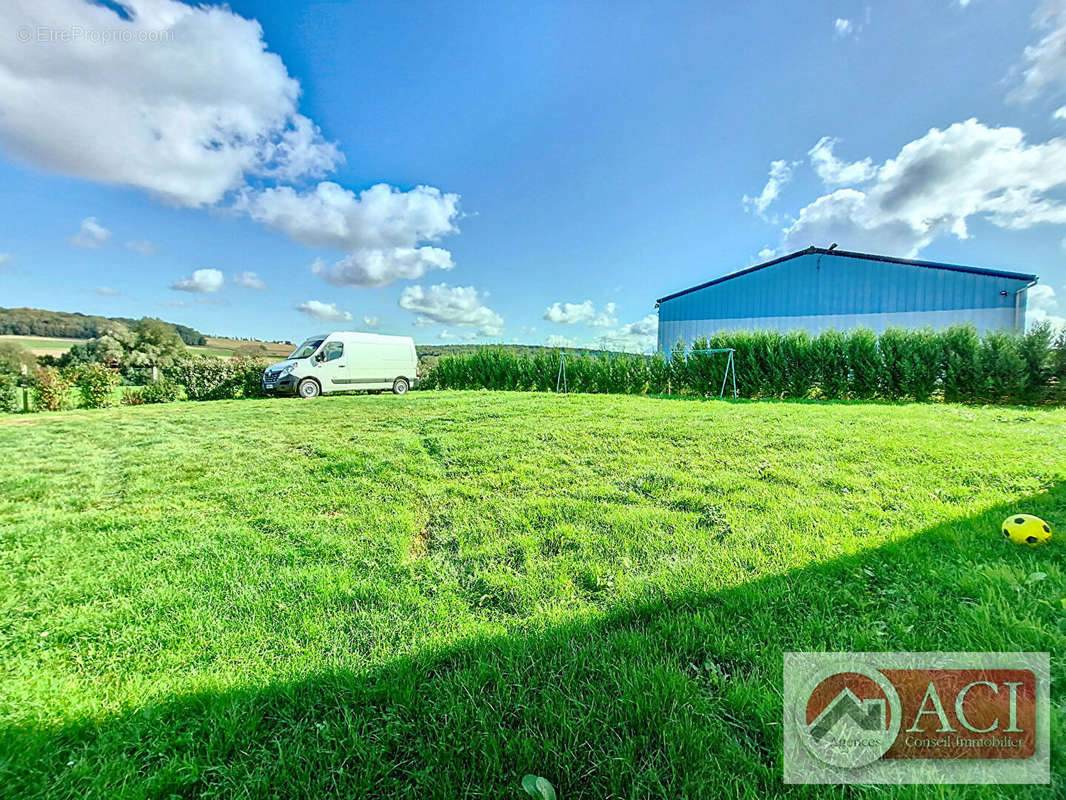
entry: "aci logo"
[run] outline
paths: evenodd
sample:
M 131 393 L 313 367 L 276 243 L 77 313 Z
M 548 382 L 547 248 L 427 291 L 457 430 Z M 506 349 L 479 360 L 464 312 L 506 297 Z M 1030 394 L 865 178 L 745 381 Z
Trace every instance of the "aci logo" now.
M 1041 783 L 1050 780 L 1048 654 L 857 653 L 853 654 L 791 653 L 785 655 L 785 781 L 791 783 L 824 782 L 857 783 L 960 782 Z
M 851 665 L 849 671 L 835 673 L 821 680 L 812 688 L 800 713 L 799 727 L 803 741 L 812 755 L 831 765 L 839 767 L 858 767 L 872 762 L 884 755 L 895 741 L 900 725 L 901 709 L 898 694 L 884 675 L 868 666 Z

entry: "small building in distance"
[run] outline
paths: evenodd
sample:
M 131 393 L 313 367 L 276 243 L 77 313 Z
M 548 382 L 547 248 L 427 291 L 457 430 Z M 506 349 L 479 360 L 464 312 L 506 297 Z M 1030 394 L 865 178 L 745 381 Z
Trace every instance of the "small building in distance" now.
M 1021 331 L 1024 327 L 1027 289 L 1037 282 L 1036 275 L 998 270 L 811 247 L 657 299 L 659 352 L 667 352 L 680 340 L 690 344 L 697 338 L 723 331 L 765 329 L 784 331 L 802 328 L 813 334 L 828 328 L 844 330 L 865 326 L 879 333 L 889 327 L 929 327 L 941 329 L 957 323 L 971 323 L 981 332 L 992 330 Z

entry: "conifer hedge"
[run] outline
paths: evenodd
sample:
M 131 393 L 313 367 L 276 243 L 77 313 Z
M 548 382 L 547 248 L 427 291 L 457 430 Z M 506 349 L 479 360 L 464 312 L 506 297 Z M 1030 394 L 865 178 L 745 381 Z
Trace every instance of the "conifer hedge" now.
M 581 355 L 565 354 L 567 389 L 572 392 L 718 396 L 727 357 L 704 350 L 734 348 L 738 393 L 745 398 L 907 400 L 923 402 L 940 399 L 950 402 L 989 404 L 1041 404 L 1066 402 L 1066 332 L 1055 337 L 1045 324 L 1021 335 L 993 331 L 980 337 L 971 325 L 959 325 L 944 330 L 891 328 L 879 335 L 862 328 L 844 332 L 829 329 L 813 337 L 804 331 L 737 331 L 699 339 L 690 347 L 678 343 L 668 357 L 625 354 Z M 443 357 L 423 381 L 422 388 L 530 391 L 556 391 L 562 351 L 542 351 L 530 356 L 499 348 L 486 348 L 476 352 Z

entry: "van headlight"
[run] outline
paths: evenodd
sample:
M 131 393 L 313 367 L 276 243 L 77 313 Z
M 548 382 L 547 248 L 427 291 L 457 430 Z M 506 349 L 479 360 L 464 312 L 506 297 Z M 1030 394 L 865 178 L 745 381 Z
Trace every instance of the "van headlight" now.
M 279 376 L 280 377 L 286 376 L 290 374 L 294 369 L 294 365 L 291 364 L 286 366 L 280 371 Z

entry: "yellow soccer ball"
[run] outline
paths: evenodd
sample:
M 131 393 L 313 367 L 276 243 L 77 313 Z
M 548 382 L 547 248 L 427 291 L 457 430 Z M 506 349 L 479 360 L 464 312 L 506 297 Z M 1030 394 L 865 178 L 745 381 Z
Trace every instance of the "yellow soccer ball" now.
M 1047 523 L 1038 517 L 1028 514 L 1017 514 L 1009 517 L 1002 523 L 1002 535 L 1016 544 L 1027 544 L 1034 547 L 1047 542 L 1052 538 L 1051 529 Z

